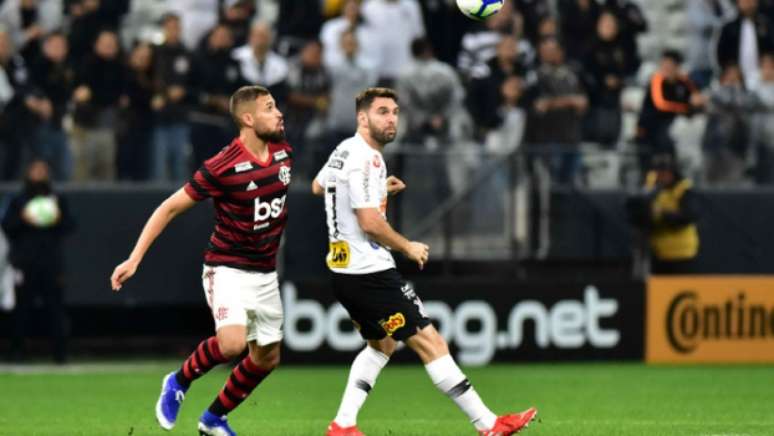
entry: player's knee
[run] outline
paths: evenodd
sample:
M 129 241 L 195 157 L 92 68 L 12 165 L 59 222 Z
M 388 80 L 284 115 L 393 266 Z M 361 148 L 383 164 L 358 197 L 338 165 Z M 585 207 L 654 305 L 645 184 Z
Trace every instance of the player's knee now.
M 219 347 L 222 355 L 227 359 L 232 359 L 237 357 L 243 353 L 245 349 L 246 345 L 246 341 L 237 339 L 230 339 L 219 340 Z
M 270 354 L 262 356 L 258 360 L 253 359 L 254 362 L 262 371 L 267 372 L 274 370 L 279 365 L 280 361 L 280 357 L 279 353 L 270 353 Z

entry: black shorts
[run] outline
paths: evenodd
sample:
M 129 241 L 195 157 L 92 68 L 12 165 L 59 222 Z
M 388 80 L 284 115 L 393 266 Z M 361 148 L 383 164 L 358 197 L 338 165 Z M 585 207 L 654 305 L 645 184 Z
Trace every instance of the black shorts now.
M 358 275 L 332 273 L 333 290 L 336 297 L 349 313 L 350 317 L 363 338 L 367 340 L 378 340 L 390 336 L 399 341 L 403 341 L 431 323 L 425 312 L 421 301 L 410 284 L 406 283 L 395 268 L 384 271 Z

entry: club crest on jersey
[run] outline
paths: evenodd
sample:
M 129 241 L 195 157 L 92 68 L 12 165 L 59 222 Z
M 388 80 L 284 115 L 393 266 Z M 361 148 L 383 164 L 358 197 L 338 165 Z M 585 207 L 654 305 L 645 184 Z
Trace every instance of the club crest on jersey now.
M 274 158 L 275 161 L 279 161 L 287 158 L 288 156 L 287 152 L 285 150 L 282 150 L 278 151 L 273 154 Z
M 252 162 L 246 161 L 245 162 L 241 162 L 236 164 L 234 168 L 236 173 L 247 171 L 252 169 L 253 167 L 251 163 Z
M 397 312 L 389 317 L 386 321 L 381 321 L 380 323 L 382 327 L 385 331 L 388 336 L 392 336 L 393 333 L 399 329 L 405 326 L 406 321 L 404 316 L 401 312 Z
M 286 166 L 283 165 L 280 169 L 278 175 L 279 180 L 286 186 L 290 183 L 291 179 L 291 171 L 290 167 Z

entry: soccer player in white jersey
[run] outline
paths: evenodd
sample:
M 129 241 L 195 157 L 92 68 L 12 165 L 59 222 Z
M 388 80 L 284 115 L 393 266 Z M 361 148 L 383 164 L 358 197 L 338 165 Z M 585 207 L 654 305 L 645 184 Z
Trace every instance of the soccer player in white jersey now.
M 324 195 L 329 237 L 327 264 L 332 273 L 334 293 L 345 308 L 367 344 L 354 360 L 337 415 L 326 431 L 329 436 L 362 436 L 356 425 L 357 415 L 380 372 L 396 349 L 397 341 L 402 341 L 418 354 L 434 384 L 464 412 L 481 435 L 510 435 L 526 427 L 538 412 L 534 408 L 518 413 L 498 417 L 486 406 L 449 353 L 448 345 L 431 323 L 417 294 L 397 271 L 390 250 L 399 251 L 422 268 L 428 259 L 429 247 L 421 242 L 410 241 L 393 229 L 386 220 L 387 195 L 398 193 L 405 188 L 403 182 L 393 176 L 388 177 L 381 150 L 396 137 L 399 115 L 398 100 L 395 91 L 385 88 L 368 88 L 356 97 L 357 133 L 339 144 L 312 183 L 313 194 Z

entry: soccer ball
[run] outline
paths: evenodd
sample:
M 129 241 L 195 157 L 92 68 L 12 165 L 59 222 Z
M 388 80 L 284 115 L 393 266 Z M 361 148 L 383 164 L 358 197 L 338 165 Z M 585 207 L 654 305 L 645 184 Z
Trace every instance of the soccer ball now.
M 477 20 L 483 20 L 497 13 L 502 7 L 505 0 L 456 0 L 457 5 L 461 12 L 468 17 Z
M 25 215 L 31 220 L 33 225 L 37 227 L 49 227 L 55 224 L 59 217 L 60 213 L 57 202 L 54 196 L 37 196 L 28 201 L 24 208 Z

